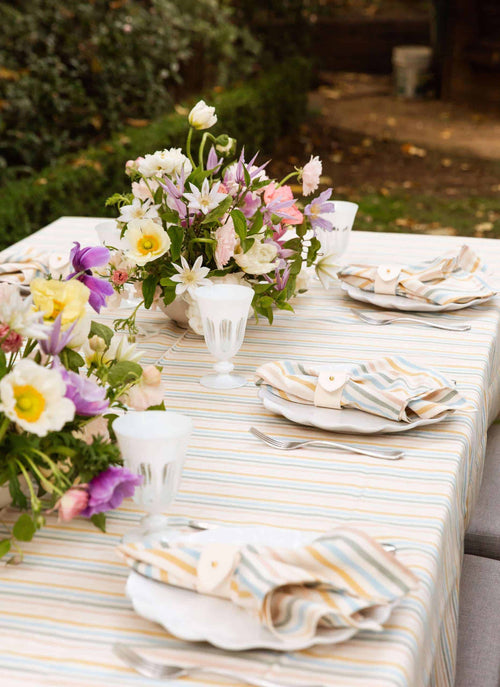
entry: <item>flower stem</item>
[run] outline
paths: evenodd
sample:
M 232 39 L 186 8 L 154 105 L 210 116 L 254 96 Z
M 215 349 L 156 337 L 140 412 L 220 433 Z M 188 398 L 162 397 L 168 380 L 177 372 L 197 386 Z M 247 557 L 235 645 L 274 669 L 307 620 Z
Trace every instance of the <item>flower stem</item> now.
M 278 188 L 282 186 L 284 184 L 290 179 L 294 177 L 298 176 L 299 172 L 298 171 L 294 171 L 285 176 L 279 184 L 277 184 L 276 188 Z
M 199 150 L 199 165 L 203 170 L 204 166 L 204 149 L 209 133 L 205 132 L 203 135 Z
M 10 419 L 6 416 L 4 416 L 4 417 L 0 424 L 0 444 L 3 439 L 10 424 Z
M 191 126 L 188 132 L 186 144 L 186 151 L 189 159 L 194 167 L 196 167 L 195 166 L 191 153 L 191 143 L 193 131 L 194 130 Z

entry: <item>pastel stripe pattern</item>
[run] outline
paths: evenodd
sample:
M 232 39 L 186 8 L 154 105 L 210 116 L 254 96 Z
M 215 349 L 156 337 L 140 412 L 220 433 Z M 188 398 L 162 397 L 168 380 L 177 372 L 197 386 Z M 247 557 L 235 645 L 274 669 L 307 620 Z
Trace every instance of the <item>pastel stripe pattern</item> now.
M 451 382 L 438 371 L 424 368 L 398 356 L 377 359 L 356 365 L 347 370 L 347 379 L 341 393 L 341 407 L 352 408 L 391 419 L 409 423 L 416 418 L 437 418 L 459 409 L 466 410 L 469 406 Z M 265 383 L 270 391 L 276 395 L 292 402 L 317 405 L 315 394 L 320 373 L 325 369 L 333 379 L 337 372 L 346 369 L 333 366 L 321 366 L 287 360 L 263 364 L 257 371 L 257 384 Z
M 48 255 L 40 250 L 24 247 L 21 249 L 15 247 L 4 250 L 0 254 L 0 281 L 8 281 L 14 283 L 28 284 L 36 277 L 45 276 L 49 274 L 48 259 Z
M 402 266 L 396 288 L 396 295 L 438 305 L 444 305 L 454 303 L 467 303 L 476 299 L 488 299 L 496 293 L 486 281 L 486 267 L 469 246 L 463 244 L 461 248 L 426 262 Z M 340 270 L 338 274 L 340 279 L 351 285 L 367 291 L 374 292 L 378 266 L 358 264 L 350 264 Z
M 411 590 L 416 588 L 418 580 L 411 571 L 364 533 L 351 528 L 339 528 L 297 550 L 250 545 L 244 546 L 218 545 L 218 554 L 209 559 L 209 571 L 220 569 L 225 573 L 209 592 L 229 601 L 258 617 L 262 624 L 286 643 L 290 639 L 312 640 L 320 630 L 333 643 L 344 640 L 363 630 L 381 632 L 393 606 Z M 149 578 L 196 592 L 200 591 L 206 570 L 203 564 L 205 552 L 210 554 L 212 547 L 185 543 L 171 546 L 154 542 L 123 544 L 117 550 L 133 570 Z M 226 572 L 220 551 L 229 556 L 230 566 Z
M 248 434 L 250 425 L 285 439 L 329 438 L 330 434 L 308 427 L 299 427 L 264 409 L 252 384 L 223 395 L 200 387 L 199 379 L 212 365 L 203 339 L 169 322 L 161 313 L 141 312 L 139 321 L 158 330 L 143 346 L 145 362 L 163 366 L 166 407 L 192 416 L 195 426 L 178 495 L 169 513 L 224 525 L 257 525 L 323 533 L 348 524 L 380 542 L 394 543 L 398 559 L 418 577 L 420 584 L 400 601 L 381 632 L 361 632 L 347 642 L 278 655 L 264 651 L 229 654 L 205 646 L 189 645 L 167 634 L 161 627 L 135 614 L 124 592 L 129 569 L 114 552 L 123 534 L 136 527 L 143 513 L 130 501 L 109 516 L 105 535 L 83 518 L 62 524 L 52 515 L 33 541 L 23 545 L 25 560 L 21 566 L 0 567 L 0 681 L 3 687 L 144 687 L 146 680 L 115 658 L 111 647 L 116 640 L 144 648 L 144 654 L 159 660 L 239 668 L 277 682 L 318 684 L 337 687 L 453 687 L 459 584 L 464 530 L 479 493 L 487 428 L 500 411 L 500 297 L 464 310 L 438 315 L 441 322 L 471 325 L 471 331 L 461 334 L 400 324 L 378 329 L 361 323 L 350 308 L 363 307 L 348 298 L 337 285 L 327 292 L 317 286 L 294 301 L 295 313 L 276 312 L 273 326 L 250 319 L 243 345 L 234 362 L 250 381 L 259 366 L 280 358 L 319 364 L 359 364 L 375 358 L 401 355 L 421 366 L 436 368 L 455 384 L 476 412 L 457 412 L 436 425 L 389 436 L 343 435 L 344 442 L 360 447 L 403 449 L 404 461 L 379 461 L 321 447 L 291 453 L 270 449 Z M 345 257 L 351 263 L 416 263 L 460 247 L 463 240 L 457 237 L 354 232 Z M 102 218 L 65 218 L 17 244 L 20 250 L 30 246 L 59 253 L 70 250 L 76 237 L 84 246 L 98 243 L 94 227 Z M 500 265 L 500 242 L 492 239 L 467 239 L 475 254 L 492 266 Z M 216 679 L 184 678 L 185 685 L 215 685 Z M 6 511 L 1 516 L 6 525 L 15 521 L 16 514 Z M 107 324 L 124 313 L 101 313 Z M 162 687 L 167 683 L 151 680 L 147 684 Z

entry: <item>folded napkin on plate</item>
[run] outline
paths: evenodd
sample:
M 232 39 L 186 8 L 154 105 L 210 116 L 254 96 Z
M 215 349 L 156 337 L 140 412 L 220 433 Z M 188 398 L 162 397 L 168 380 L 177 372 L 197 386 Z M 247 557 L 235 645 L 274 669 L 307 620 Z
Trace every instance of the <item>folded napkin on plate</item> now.
M 468 404 L 455 388 L 453 384 L 437 371 L 419 366 L 401 357 L 387 357 L 355 365 L 348 369 L 344 366 L 330 366 L 301 363 L 286 360 L 266 363 L 257 369 L 257 384 L 266 384 L 273 393 L 289 401 L 336 409 L 345 407 L 357 409 L 397 421 L 410 422 L 418 418 L 436 418 L 456 409 L 468 409 Z
M 0 282 L 6 282 L 29 285 L 32 280 L 36 277 L 47 276 L 49 272 L 48 259 L 47 255 L 32 247 L 13 247 L 15 248 L 5 250 L 0 253 Z
M 453 303 L 467 303 L 473 300 L 490 298 L 496 293 L 488 284 L 485 279 L 486 268 L 468 245 L 464 245 L 459 249 L 449 252 L 430 261 L 409 265 L 384 264 L 379 266 L 356 264 L 346 266 L 339 271 L 338 277 L 347 283 L 363 290 L 383 294 L 392 294 L 438 305 L 445 305 Z
M 380 631 L 394 604 L 417 585 L 417 580 L 412 572 L 363 532 L 348 528 L 339 528 L 300 548 L 290 549 L 264 546 L 188 542 L 169 545 L 138 543 L 119 545 L 118 550 L 132 569 L 145 576 L 168 584 L 226 599 L 253 614 L 273 633 L 283 639 L 314 638 L 318 631 L 331 633 L 333 640 L 340 629 Z

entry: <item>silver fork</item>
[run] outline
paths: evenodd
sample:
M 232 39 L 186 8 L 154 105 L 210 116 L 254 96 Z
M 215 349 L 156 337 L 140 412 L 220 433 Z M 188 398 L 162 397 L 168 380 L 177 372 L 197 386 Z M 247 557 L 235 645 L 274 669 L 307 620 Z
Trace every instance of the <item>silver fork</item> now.
M 382 317 L 374 316 L 363 311 L 351 309 L 351 312 L 360 319 L 367 323 L 379 326 L 382 325 L 387 325 L 396 322 L 412 323 L 448 331 L 468 331 L 472 328 L 470 324 L 456 325 L 447 325 L 438 323 L 431 321 L 405 315 L 394 315 Z
M 402 458 L 404 454 L 402 450 L 389 449 L 385 451 L 358 448 L 350 445 L 341 443 L 336 441 L 316 439 L 299 441 L 295 440 L 283 440 L 272 437 L 266 434 L 254 427 L 250 427 L 250 431 L 254 436 L 273 448 L 283 450 L 294 450 L 311 445 L 332 447 L 380 459 L 395 460 Z
M 113 647 L 114 654 L 140 674 L 146 677 L 161 680 L 172 680 L 197 673 L 202 675 L 209 674 L 216 676 L 231 678 L 256 687 L 292 687 L 281 682 L 279 683 L 262 678 L 250 676 L 245 670 L 235 671 L 228 669 L 217 668 L 206 666 L 201 666 L 183 667 L 168 663 L 160 663 L 144 658 L 129 646 L 121 643 L 116 643 Z M 319 685 L 305 684 L 301 687 L 320 687 Z

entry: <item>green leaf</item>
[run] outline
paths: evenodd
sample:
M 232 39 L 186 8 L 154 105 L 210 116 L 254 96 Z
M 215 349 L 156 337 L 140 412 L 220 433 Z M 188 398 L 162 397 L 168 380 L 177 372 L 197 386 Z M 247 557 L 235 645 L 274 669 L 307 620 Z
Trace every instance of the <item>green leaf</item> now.
M 196 167 L 187 178 L 185 185 L 187 189 L 188 183 L 191 183 L 201 189 L 202 184 L 205 178 L 207 178 L 211 175 L 211 171 L 207 170 L 204 170 L 200 167 Z
M 308 249 L 307 254 L 307 267 L 311 266 L 316 258 L 318 252 L 321 247 L 320 241 L 314 236 L 311 240 L 311 244 Z
M 92 321 L 89 334 L 89 338 L 95 335 L 98 336 L 104 340 L 107 346 L 109 346 L 114 333 L 112 329 L 98 322 Z
M 245 181 L 246 186 L 249 187 L 251 186 L 251 178 L 249 173 L 246 167 L 247 166 L 243 164 L 243 169 Z
M 106 532 L 106 517 L 105 513 L 97 513 L 99 514 L 95 514 L 90 517 L 91 522 L 99 529 L 103 532 Z
M 137 363 L 129 361 L 120 361 L 113 365 L 110 370 L 108 376 L 108 381 L 111 387 L 119 386 L 131 383 L 139 379 L 142 374 L 142 367 Z
M 184 236 L 184 229 L 179 226 L 173 225 L 168 228 L 167 232 L 171 241 L 170 251 L 171 257 L 172 262 L 176 262 L 180 258 Z
M 6 357 L 5 353 L 1 350 L 0 351 L 0 378 L 4 376 L 7 372 L 7 366 Z
M 254 284 L 252 287 L 254 291 L 257 295 L 264 293 L 269 290 L 273 287 L 273 284 L 269 283 L 257 283 L 259 284 Z
M 7 554 L 10 550 L 11 546 L 11 541 L 8 539 L 4 539 L 0 541 L 0 558 L 1 558 Z
M 159 212 L 161 219 L 165 222 L 175 224 L 179 222 L 179 214 L 170 208 L 166 207 Z
M 128 204 L 132 202 L 133 196 L 132 194 L 124 194 L 116 193 L 106 199 L 105 204 L 106 207 L 117 205 L 120 206 L 124 204 Z
M 13 527 L 13 534 L 15 538 L 21 541 L 31 541 L 36 531 L 36 527 L 34 521 L 28 513 L 22 513 L 19 517 Z
M 235 231 L 239 238 L 242 244 L 245 242 L 247 235 L 247 224 L 246 219 L 243 213 L 239 209 L 235 209 L 230 213 L 233 220 Z
M 253 222 L 248 232 L 249 235 L 253 235 L 259 233 L 261 230 L 263 226 L 263 216 L 261 212 L 257 211 L 254 217 Z
M 232 196 L 228 195 L 224 199 L 219 205 L 206 215 L 201 223 L 202 225 L 219 220 L 227 211 L 231 205 L 233 201 Z
M 270 296 L 264 296 L 259 300 L 260 306 L 264 309 L 266 309 L 270 307 L 274 304 L 274 299 Z
M 160 402 L 162 403 L 156 405 L 150 406 L 146 409 L 149 410 L 155 410 L 166 411 L 166 409 L 164 401 Z
M 146 309 L 150 308 L 153 302 L 154 297 L 157 285 L 158 285 L 158 275 L 151 274 L 142 282 L 142 290 L 144 301 L 144 305 Z
M 61 352 L 59 357 L 62 363 L 65 368 L 74 372 L 78 372 L 78 369 L 84 365 L 85 363 L 84 359 L 75 351 L 69 348 L 64 348 Z
M 18 507 L 22 509 L 26 509 L 28 507 L 28 503 L 26 495 L 23 492 L 20 485 L 19 478 L 15 466 L 13 462 L 9 462 L 9 491 L 12 498 L 13 505 Z

